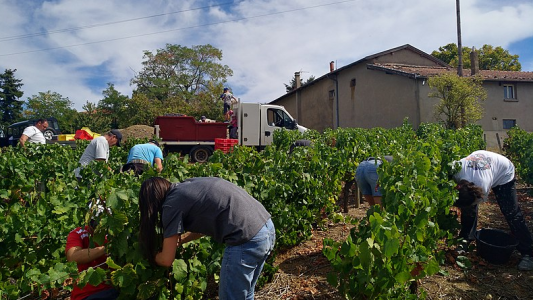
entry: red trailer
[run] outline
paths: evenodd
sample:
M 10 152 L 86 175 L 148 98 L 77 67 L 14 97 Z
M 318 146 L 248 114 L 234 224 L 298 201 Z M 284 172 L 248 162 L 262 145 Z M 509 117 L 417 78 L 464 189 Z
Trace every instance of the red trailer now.
M 197 122 L 194 117 L 188 116 L 158 116 L 154 123 L 155 131 L 155 135 L 163 140 L 159 143 L 165 146 L 165 152 L 179 152 L 182 154 L 189 154 L 192 160 L 196 162 L 206 162 L 215 149 L 215 140 L 226 139 L 228 134 L 228 124 L 219 122 L 211 123 L 205 122 Z
M 227 132 L 227 123 L 211 123 L 197 122 L 193 116 L 158 116 L 155 121 L 155 125 L 159 125 L 159 137 L 164 141 L 205 141 L 214 142 L 216 138 L 226 138 Z

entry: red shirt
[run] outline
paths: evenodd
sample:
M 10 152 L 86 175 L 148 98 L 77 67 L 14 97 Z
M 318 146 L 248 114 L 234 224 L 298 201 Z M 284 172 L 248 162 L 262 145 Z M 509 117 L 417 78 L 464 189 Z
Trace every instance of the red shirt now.
M 70 232 L 67 238 L 66 248 L 66 252 L 73 247 L 80 247 L 84 249 L 89 248 L 89 238 L 90 234 L 85 226 L 85 230 L 83 228 L 79 227 L 74 230 Z M 71 294 L 71 300 L 80 300 L 91 295 L 101 291 L 113 288 L 113 287 L 102 282 L 99 286 L 94 286 L 87 284 L 83 289 L 79 288 L 74 283 L 74 288 Z M 79 273 L 91 267 L 95 268 L 97 266 L 103 263 L 105 264 L 100 267 L 106 267 L 105 262 L 107 258 L 107 254 L 89 263 L 85 264 L 77 264 Z M 95 247 L 99 246 L 95 242 Z

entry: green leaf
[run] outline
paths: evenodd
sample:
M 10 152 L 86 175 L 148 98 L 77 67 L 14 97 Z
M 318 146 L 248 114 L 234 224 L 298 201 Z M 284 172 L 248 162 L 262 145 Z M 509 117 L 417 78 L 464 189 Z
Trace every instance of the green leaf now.
M 187 277 L 188 271 L 186 270 L 188 270 L 186 262 L 182 259 L 175 259 L 172 265 L 174 277 L 177 280 L 181 280 Z
M 106 263 L 109 268 L 114 269 L 120 269 L 121 267 L 115 263 L 111 257 L 109 257 L 106 259 Z
M 463 269 L 470 269 L 472 266 L 472 264 L 468 257 L 464 256 L 459 256 L 456 258 L 456 262 L 459 267 Z
M 441 269 L 438 262 L 434 259 L 431 259 L 426 265 L 424 269 L 426 276 L 430 276 L 439 272 L 440 272 Z
M 395 238 L 390 238 L 385 242 L 384 253 L 384 255 L 388 258 L 389 258 L 396 254 L 400 245 L 399 240 Z
M 370 248 L 369 250 L 368 242 L 363 242 L 363 243 L 359 245 L 359 257 L 361 264 L 362 265 L 364 269 L 369 269 L 372 263 L 371 254 Z
M 404 271 L 404 272 L 397 273 L 394 277 L 399 284 L 403 284 L 410 280 L 411 276 L 409 272 L 408 271 Z
M 358 247 L 354 244 L 348 241 L 347 241 L 343 243 L 341 247 L 340 254 L 349 257 L 351 257 L 355 255 L 357 248 Z

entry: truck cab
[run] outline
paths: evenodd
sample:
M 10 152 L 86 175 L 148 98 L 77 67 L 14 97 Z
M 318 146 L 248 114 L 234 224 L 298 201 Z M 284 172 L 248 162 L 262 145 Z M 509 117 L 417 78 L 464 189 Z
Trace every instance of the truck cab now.
M 284 107 L 276 105 L 264 105 L 257 103 L 241 103 L 236 105 L 235 111 L 238 118 L 239 128 L 239 145 L 254 146 L 262 148 L 273 143 L 273 139 L 274 131 L 283 129 L 292 130 L 298 130 L 303 133 L 308 128 L 298 125 L 296 120 L 286 111 Z

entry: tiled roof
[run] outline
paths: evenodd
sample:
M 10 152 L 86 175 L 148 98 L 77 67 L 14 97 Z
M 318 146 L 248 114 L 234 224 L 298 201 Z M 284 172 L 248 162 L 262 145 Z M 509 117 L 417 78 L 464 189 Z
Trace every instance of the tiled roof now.
M 380 70 L 386 72 L 411 77 L 429 77 L 434 76 L 448 72 L 456 73 L 458 71 L 454 68 L 442 67 L 435 67 L 421 66 L 388 63 L 384 64 L 371 64 L 367 65 L 368 69 Z M 492 81 L 512 81 L 533 82 L 533 72 L 509 71 L 487 70 L 480 70 L 478 74 L 482 76 L 483 80 Z M 471 69 L 463 69 L 463 76 L 471 76 Z

